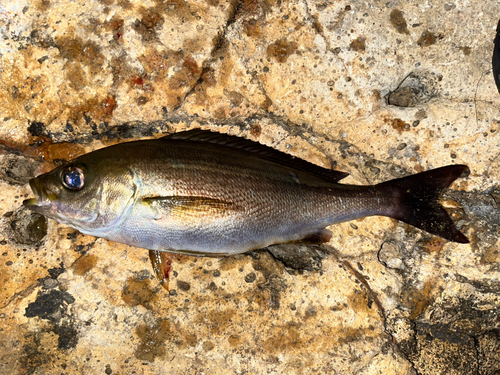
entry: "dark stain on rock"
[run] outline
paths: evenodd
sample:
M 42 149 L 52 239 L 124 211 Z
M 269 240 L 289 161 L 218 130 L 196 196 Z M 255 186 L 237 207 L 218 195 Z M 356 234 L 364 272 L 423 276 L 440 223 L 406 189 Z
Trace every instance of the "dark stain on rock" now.
M 306 310 L 304 316 L 304 317 L 306 320 L 312 317 L 316 317 L 318 313 L 317 310 L 316 306 L 309 306 Z
M 417 318 L 434 302 L 436 290 L 434 290 L 434 283 L 430 281 L 427 281 L 422 289 L 409 285 L 402 289 L 401 300 L 402 304 L 411 311 L 410 315 L 410 319 L 413 320 Z
M 38 46 L 45 49 L 52 47 L 56 48 L 56 43 L 50 35 L 50 33 L 47 29 L 43 30 L 39 29 L 35 29 L 31 31 L 29 35 L 26 39 L 27 43 Z
M 428 116 L 425 110 L 424 109 L 420 109 L 416 112 L 415 116 L 416 120 L 420 120 L 419 121 L 427 118 Z
M 359 37 L 352 41 L 351 41 L 350 45 L 350 49 L 351 51 L 360 52 L 364 52 L 366 47 L 366 37 L 364 36 L 359 36 Z
M 56 267 L 48 269 L 48 272 L 50 276 L 50 278 L 55 279 L 56 279 L 62 274 L 66 271 L 66 270 L 62 262 L 59 265 L 59 267 Z
M 347 344 L 352 343 L 358 341 L 360 336 L 364 337 L 366 342 L 372 342 L 372 337 L 370 337 L 368 330 L 365 328 L 357 328 L 347 327 L 342 329 L 338 332 L 339 336 L 338 336 L 337 340 L 339 344 Z
M 348 295 L 347 300 L 348 298 L 348 304 L 355 312 L 360 313 L 369 314 L 372 308 L 373 304 L 373 300 L 370 294 L 364 289 L 354 289 L 352 293 Z
M 84 275 L 96 266 L 98 258 L 97 256 L 91 254 L 87 254 L 78 259 L 73 265 L 73 273 L 79 276 L 83 276 Z
M 84 41 L 77 36 L 71 35 L 61 37 L 56 38 L 56 44 L 62 58 L 66 59 L 69 63 L 75 63 L 87 66 L 89 71 L 89 79 L 101 72 L 105 58 L 98 45 L 91 41 Z M 70 81 L 76 78 L 68 74 L 67 76 Z M 86 80 L 85 78 L 77 77 L 79 79 Z
M 241 345 L 242 341 L 241 336 L 233 334 L 228 337 L 228 341 L 231 347 L 234 348 L 235 348 Z
M 164 23 L 164 21 L 162 17 L 158 12 L 153 9 L 146 9 L 141 12 L 142 14 L 141 22 L 146 28 L 150 29 L 154 28 L 159 27 Z
M 78 332 L 71 318 L 67 312 L 69 304 L 75 303 L 74 297 L 69 293 L 56 289 L 52 289 L 48 292 L 39 292 L 35 301 L 29 304 L 25 312 L 25 316 L 29 318 L 38 317 L 50 321 L 50 327 L 45 331 L 52 332 L 58 335 L 58 343 L 57 348 L 65 350 L 76 347 L 78 340 Z
M 260 105 L 260 106 L 263 110 L 268 111 L 270 106 L 273 104 L 273 103 L 270 97 L 266 95 L 264 100 Z
M 45 124 L 41 122 L 36 121 L 32 121 L 27 129 L 27 130 L 32 136 L 37 137 L 38 137 L 43 135 L 45 130 Z
M 267 47 L 267 56 L 276 59 L 279 63 L 283 63 L 287 61 L 288 57 L 293 54 L 297 50 L 298 46 L 296 42 L 290 42 L 285 38 L 281 38 Z
M 114 15 L 110 20 L 104 22 L 103 26 L 104 26 L 106 30 L 111 31 L 115 33 L 119 31 L 123 32 L 123 30 L 124 20 L 118 16 Z
M 167 79 L 168 69 L 173 65 L 179 66 L 183 57 L 182 53 L 166 50 L 161 52 L 151 48 L 147 48 L 144 54 L 138 57 L 145 71 L 145 75 L 152 81 L 162 81 Z M 120 65 L 124 70 L 129 71 L 129 76 L 138 75 L 132 71 L 134 70 L 126 65 L 125 66 L 119 61 L 115 62 Z M 119 80 L 120 76 L 117 77 Z
M 212 68 L 208 68 L 204 70 L 201 76 L 201 77 L 203 81 L 206 85 L 211 86 L 215 85 L 217 81 L 216 78 L 215 72 Z
M 485 374 L 500 375 L 500 329 L 496 328 L 497 329 L 491 329 L 476 337 L 477 348 L 478 352 L 479 369 L 478 374 Z
M 84 89 L 88 84 L 88 80 L 82 65 L 79 63 L 70 61 L 65 64 L 64 71 L 68 80 L 70 83 L 70 87 L 78 91 Z
M 213 342 L 209 341 L 204 341 L 206 342 L 203 342 L 202 346 L 205 351 L 210 351 L 214 349 L 215 348 L 215 344 Z
M 44 342 L 45 346 L 42 350 L 42 336 L 47 333 L 44 331 L 35 331 L 25 336 L 20 359 L 21 371 L 20 373 L 30 375 L 35 373 L 40 370 L 41 366 L 54 361 L 55 353 L 51 353 L 46 347 L 47 343 Z
M 18 210 L 9 218 L 10 234 L 13 241 L 20 244 L 35 246 L 40 245 L 47 233 L 47 221 L 45 217 L 37 213 L 35 213 L 25 207 L 23 207 Z
M 231 104 L 231 106 L 236 107 L 240 106 L 243 101 L 244 101 L 245 97 L 241 94 L 235 91 L 232 91 L 225 89 L 223 90 L 224 94 L 230 102 Z
M 37 166 L 33 161 L 21 155 L 8 154 L 0 156 L 0 178 L 6 182 L 12 185 L 23 185 L 27 184 L 29 180 L 34 176 L 35 170 Z
M 84 113 L 89 116 L 96 121 L 101 121 L 107 118 L 110 118 L 117 105 L 117 101 L 113 95 L 111 95 L 98 102 L 89 102 L 88 108 Z
M 427 30 L 422 33 L 420 37 L 417 41 L 417 44 L 422 47 L 425 47 L 430 46 L 435 44 L 438 40 L 443 38 L 442 35 L 433 33 L 431 31 Z
M 149 328 L 146 324 L 138 326 L 134 331 L 141 341 L 134 353 L 134 356 L 138 359 L 145 361 L 152 362 L 157 358 L 163 358 L 166 354 L 166 347 L 165 342 L 171 337 L 170 322 L 167 320 L 161 320 L 154 326 Z
M 55 323 L 59 322 L 64 314 L 66 314 L 67 306 L 75 302 L 74 297 L 67 292 L 53 289 L 46 293 L 38 293 L 36 300 L 28 305 L 25 312 L 25 317 L 38 317 L 49 320 Z
M 323 26 L 319 20 L 317 15 L 313 15 L 312 18 L 312 26 L 316 32 L 320 35 L 323 35 L 324 31 L 324 30 Z
M 159 132 L 161 125 L 157 124 L 148 124 L 132 122 L 107 128 L 103 130 L 99 129 L 94 125 L 96 130 L 92 133 L 94 133 L 92 139 L 108 140 L 107 141 L 119 139 L 119 140 L 126 139 L 137 139 L 143 137 L 150 137 L 155 134 Z
M 247 36 L 254 38 L 258 38 L 262 36 L 262 21 L 258 19 L 251 18 L 251 19 L 243 21 L 243 30 Z
M 44 12 L 50 9 L 51 5 L 51 0 L 41 0 L 39 1 L 35 1 L 34 4 L 37 10 Z
M 140 279 L 133 277 L 127 278 L 127 280 L 124 288 L 122 292 L 122 298 L 125 303 L 130 306 L 134 306 L 141 305 L 147 308 L 150 308 L 150 303 L 156 299 L 156 292 L 158 291 L 151 288 L 151 284 L 149 278 L 145 279 Z
M 470 285 L 474 287 L 478 291 L 482 293 L 489 293 L 496 294 L 500 293 L 500 281 L 495 280 L 483 279 L 485 280 L 479 279 L 470 279 L 464 276 L 459 274 L 455 274 L 456 280 L 461 283 L 465 283 Z
M 250 127 L 250 134 L 254 137 L 259 137 L 261 134 L 262 130 L 260 125 L 256 124 L 255 124 Z
M 311 272 L 316 271 L 321 271 L 322 267 L 322 261 L 325 257 L 325 254 L 318 248 L 297 244 L 283 244 L 279 245 L 271 246 L 268 249 L 275 258 L 283 263 L 287 267 L 291 268 L 300 272 L 307 271 Z
M 137 19 L 133 25 L 134 30 L 142 37 L 143 41 L 149 42 L 153 41 L 157 39 L 157 35 L 155 29 L 165 23 L 159 12 L 154 9 L 143 9 L 141 12 L 141 20 Z
M 269 353 L 274 353 L 282 355 L 285 353 L 299 353 L 303 350 L 313 351 L 317 353 L 324 352 L 329 348 L 336 347 L 340 345 L 358 341 L 360 336 L 364 337 L 366 342 L 372 342 L 374 333 L 373 329 L 340 327 L 336 330 L 332 331 L 332 327 L 320 329 L 321 333 L 312 335 L 309 331 L 309 324 L 313 324 L 317 317 L 310 314 L 309 319 L 313 322 L 304 324 L 296 322 L 285 322 L 280 325 L 273 325 L 266 329 L 263 339 L 258 343 Z
M 390 21 L 392 25 L 397 31 L 398 33 L 405 34 L 409 35 L 409 31 L 407 27 L 407 23 L 404 17 L 403 12 L 396 8 L 391 11 L 390 16 Z
M 462 52 L 465 56 L 469 56 L 471 53 L 471 49 L 472 51 L 471 47 L 465 46 L 461 46 L 463 47 L 459 47 Z
M 80 145 L 72 143 L 66 142 L 54 143 L 47 138 L 47 135 L 37 137 L 33 137 L 30 141 L 29 149 L 25 150 L 25 154 L 45 162 L 59 164 L 59 165 L 67 161 L 72 160 L 84 153 L 84 148 Z
M 491 246 L 487 248 L 486 248 L 483 253 L 480 260 L 481 264 L 489 264 L 500 263 L 500 248 L 496 246 Z
M 282 292 L 286 291 L 287 287 L 280 274 L 284 271 L 283 265 L 272 257 L 270 253 L 264 250 L 259 250 L 251 253 L 253 266 L 254 270 L 262 273 L 265 281 L 257 286 L 255 294 L 251 296 L 252 300 L 260 305 L 264 309 L 269 309 L 277 310 L 280 306 L 280 297 Z
M 147 97 L 142 95 L 138 97 L 135 100 L 136 103 L 141 106 L 147 103 L 150 99 Z
M 78 332 L 73 324 L 65 322 L 65 323 L 55 326 L 53 331 L 58 335 L 58 349 L 66 350 L 68 349 L 75 348 L 78 342 Z
M 414 358 L 419 355 L 418 354 L 418 341 L 414 333 L 414 324 L 415 323 L 411 322 L 412 326 L 411 334 L 412 332 L 413 334 L 406 338 L 400 341 L 398 346 L 404 355 Z
M 394 129 L 401 133 L 403 131 L 408 130 L 407 127 L 408 124 L 404 121 L 398 118 L 394 119 L 385 120 L 394 128 Z
M 172 89 L 177 89 L 183 87 L 192 85 L 200 78 L 201 74 L 201 70 L 196 62 L 193 57 L 189 55 L 184 57 L 181 69 L 175 74 L 169 86 Z
M 262 343 L 264 349 L 268 352 L 279 352 L 281 353 L 285 351 L 295 350 L 301 347 L 305 344 L 300 331 L 301 325 L 293 322 L 289 322 L 284 325 L 279 327 L 272 327 L 268 330 L 271 332 L 271 336 Z
M 200 314 L 200 319 L 202 320 L 202 324 L 206 325 L 212 334 L 216 335 L 220 335 L 226 332 L 230 331 L 232 324 L 232 319 L 236 314 L 236 310 L 229 308 L 230 309 L 218 310 L 220 309 L 210 311 L 202 316 Z M 239 319 L 237 316 L 235 320 Z
M 416 322 L 416 336 L 419 350 L 418 357 L 410 357 L 415 369 L 420 373 L 445 374 L 457 373 L 458 374 L 466 374 L 473 373 L 469 370 L 478 368 L 478 362 L 476 344 L 474 338 L 465 332 L 452 330 L 446 325 Z
M 440 253 L 443 248 L 444 244 L 448 241 L 446 241 L 438 237 L 433 236 L 435 237 L 430 238 L 430 240 L 421 242 L 419 247 L 421 247 L 425 252 L 432 253 Z

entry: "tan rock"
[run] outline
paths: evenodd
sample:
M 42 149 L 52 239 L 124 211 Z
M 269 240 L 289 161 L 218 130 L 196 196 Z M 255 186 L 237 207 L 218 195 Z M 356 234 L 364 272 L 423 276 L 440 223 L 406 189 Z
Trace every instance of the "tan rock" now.
M 0 374 L 140 373 L 145 374 L 306 374 L 492 374 L 499 371 L 500 246 L 498 238 L 500 221 L 498 94 L 491 75 L 491 57 L 499 9 L 492 2 L 369 2 L 173 0 L 143 1 L 3 2 L 0 7 L 0 247 L 2 258 L 0 265 Z M 472 244 L 452 244 L 391 219 L 373 217 L 331 226 L 334 236 L 328 244 L 317 247 L 286 246 L 222 259 L 199 259 L 182 256 L 174 261 L 168 292 L 155 281 L 146 251 L 86 236 L 53 221 L 31 215 L 20 206 L 31 193 L 27 179 L 88 151 L 126 140 L 155 137 L 196 126 L 247 137 L 322 166 L 350 172 L 346 183 L 371 184 L 449 164 L 468 164 L 472 174 L 456 182 L 442 200 Z

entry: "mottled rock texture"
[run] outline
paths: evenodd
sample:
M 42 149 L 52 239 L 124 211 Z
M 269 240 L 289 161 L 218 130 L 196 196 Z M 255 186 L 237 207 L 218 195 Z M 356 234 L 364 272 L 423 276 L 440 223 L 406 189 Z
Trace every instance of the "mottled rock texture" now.
M 500 276 L 499 97 L 491 72 L 491 56 L 500 7 L 497 2 L 430 1 L 422 2 L 388 1 L 165 0 L 5 1 L 0 1 L 0 344 L 0 374 L 14 374 L 497 374 L 500 370 Z M 468 246 L 450 243 L 393 220 L 375 217 L 332 226 L 333 240 L 322 246 L 285 246 L 222 259 L 200 259 L 181 256 L 173 261 L 169 293 L 154 279 L 146 251 L 90 237 L 26 211 L 20 203 L 31 194 L 27 179 L 88 151 L 127 140 L 150 138 L 196 126 L 250 138 L 328 168 L 332 167 L 350 173 L 345 183 L 375 183 L 453 163 L 468 164 L 472 174 L 454 184 L 442 199 L 463 232 L 472 240 Z

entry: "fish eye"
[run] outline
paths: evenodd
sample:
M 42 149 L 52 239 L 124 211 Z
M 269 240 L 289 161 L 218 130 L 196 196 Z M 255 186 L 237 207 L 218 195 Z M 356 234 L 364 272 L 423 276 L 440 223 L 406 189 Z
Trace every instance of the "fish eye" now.
M 61 179 L 62 183 L 67 189 L 76 191 L 80 190 L 84 187 L 85 179 L 85 173 L 82 169 L 77 167 L 72 166 L 66 168 L 62 170 L 61 175 Z

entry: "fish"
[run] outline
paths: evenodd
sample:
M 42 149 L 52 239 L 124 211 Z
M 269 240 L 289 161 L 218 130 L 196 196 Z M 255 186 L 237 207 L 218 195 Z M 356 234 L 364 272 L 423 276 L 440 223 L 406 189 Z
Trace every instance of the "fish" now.
M 497 87 L 497 89 L 500 93 L 500 20 L 497 25 L 495 37 L 494 41 L 494 45 L 492 59 L 492 69 L 495 83 Z
M 452 242 L 469 243 L 468 238 L 459 231 L 439 201 L 441 194 L 458 178 L 470 172 L 466 165 L 451 165 L 373 185 L 353 185 L 339 183 L 348 173 L 320 167 L 307 161 L 247 139 L 206 130 L 194 129 L 151 140 L 141 140 L 117 144 L 90 152 L 29 181 L 35 197 L 24 201 L 24 207 L 76 229 L 85 234 L 149 250 L 157 278 L 161 278 L 162 251 L 199 256 L 227 256 L 282 243 L 326 243 L 332 238 L 332 232 L 326 228 L 334 224 L 373 215 L 385 216 L 396 219 Z

